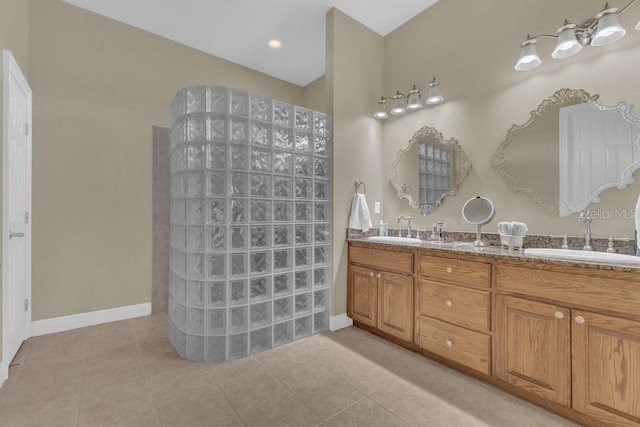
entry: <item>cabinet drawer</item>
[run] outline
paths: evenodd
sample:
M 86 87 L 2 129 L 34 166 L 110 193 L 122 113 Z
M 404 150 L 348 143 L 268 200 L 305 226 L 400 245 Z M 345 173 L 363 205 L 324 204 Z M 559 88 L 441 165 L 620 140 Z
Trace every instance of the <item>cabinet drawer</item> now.
M 419 314 L 423 314 L 465 327 L 487 331 L 490 330 L 490 292 L 465 288 L 453 285 L 449 285 L 428 280 L 419 280 Z
M 419 316 L 419 343 L 420 347 L 430 352 L 446 358 L 486 374 L 490 374 L 490 336 L 480 333 L 471 331 L 464 328 L 423 316 Z
M 543 265 L 535 265 L 524 267 L 505 265 L 497 265 L 496 284 L 498 289 L 556 301 L 571 306 L 591 307 L 595 309 L 606 310 L 637 316 L 640 305 L 640 272 L 621 272 L 591 269 L 587 270 L 577 267 L 556 267 L 552 269 Z
M 397 251 L 368 248 L 350 245 L 349 248 L 349 262 L 369 266 L 376 269 L 393 271 L 413 274 L 414 270 L 414 254 L 410 252 L 397 252 Z
M 434 278 L 478 288 L 490 288 L 490 277 L 491 265 L 480 262 L 439 257 L 424 254 L 420 256 L 419 266 L 420 270 L 420 275 Z

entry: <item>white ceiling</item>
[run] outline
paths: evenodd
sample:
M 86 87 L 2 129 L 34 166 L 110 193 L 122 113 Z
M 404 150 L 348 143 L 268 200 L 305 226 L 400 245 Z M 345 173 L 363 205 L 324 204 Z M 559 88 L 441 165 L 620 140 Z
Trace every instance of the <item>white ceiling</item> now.
M 63 0 L 69 3 L 197 49 L 301 86 L 305 86 L 325 73 L 325 15 L 334 6 L 384 37 L 392 31 L 439 0 L 108 0 Z M 271 38 L 282 41 L 282 47 L 278 50 L 269 49 L 266 44 Z

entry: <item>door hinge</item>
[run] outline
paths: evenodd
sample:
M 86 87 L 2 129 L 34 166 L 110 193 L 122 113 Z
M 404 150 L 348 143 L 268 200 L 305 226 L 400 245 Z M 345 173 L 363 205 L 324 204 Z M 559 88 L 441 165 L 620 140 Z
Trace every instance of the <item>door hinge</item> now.
M 25 299 L 24 304 L 24 311 L 28 311 L 29 309 L 29 300 L 27 299 Z
M 25 212 L 25 224 L 28 224 L 30 219 L 30 217 L 29 212 Z
M 29 125 L 27 122 L 25 125 L 25 135 L 29 135 Z

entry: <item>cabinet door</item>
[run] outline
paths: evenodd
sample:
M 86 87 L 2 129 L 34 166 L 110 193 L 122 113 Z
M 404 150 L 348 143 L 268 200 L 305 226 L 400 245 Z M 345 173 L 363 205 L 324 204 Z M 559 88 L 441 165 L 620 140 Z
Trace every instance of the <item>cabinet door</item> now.
M 377 300 L 377 279 L 376 274 L 373 270 L 352 265 L 350 265 L 349 270 L 347 303 L 348 309 L 348 315 L 354 320 L 376 328 Z
M 523 389 L 566 406 L 570 405 L 570 388 L 571 384 L 570 367 L 570 313 L 569 309 L 513 297 L 497 295 L 497 315 L 496 376 Z
M 378 280 L 379 293 L 378 304 L 378 329 L 403 340 L 413 342 L 413 277 L 404 275 L 386 272 L 380 272 Z
M 581 311 L 572 310 L 573 354 L 573 409 L 594 418 L 606 425 L 619 426 L 640 426 L 640 322 L 621 319 L 609 316 Z

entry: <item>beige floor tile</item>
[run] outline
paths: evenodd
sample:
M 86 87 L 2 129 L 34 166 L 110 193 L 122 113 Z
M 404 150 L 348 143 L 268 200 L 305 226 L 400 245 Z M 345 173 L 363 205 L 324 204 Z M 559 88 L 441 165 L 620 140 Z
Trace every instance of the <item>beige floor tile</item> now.
M 445 411 L 451 406 L 448 402 L 428 392 L 413 384 L 402 379 L 397 379 L 369 396 L 374 400 L 409 424 L 417 426 L 425 424 L 431 417 L 434 412 Z
M 410 424 L 430 427 L 499 426 L 546 427 L 569 427 L 575 424 L 438 364 L 357 328 L 322 333 L 254 356 L 223 363 L 198 363 L 185 360 L 177 354 L 167 339 L 167 313 L 33 338 L 24 343 L 15 360 L 20 364 L 12 367 L 9 378 L 0 390 L 0 426 L 72 426 L 79 420 L 78 425 L 155 426 L 160 425 L 186 427 L 201 425 L 243 426 L 238 411 L 246 424 L 259 426 L 314 425 L 326 419 L 326 425 L 397 425 L 399 418 Z
M 563 418 L 559 416 L 543 410 L 540 410 L 540 414 L 535 416 L 531 418 L 531 422 L 525 426 L 529 427 L 578 427 L 579 425 L 567 419 Z
M 18 351 L 9 365 L 12 366 L 20 365 L 24 364 L 27 359 L 33 348 L 33 340 L 25 340 L 21 345 Z
M 15 420 L 11 421 L 10 425 L 13 427 L 64 427 L 75 426 L 78 412 L 78 402 L 63 407 L 39 413 Z M 0 421 L 0 426 L 4 424 Z
M 133 333 L 133 325 L 131 319 L 124 320 L 118 321 L 95 325 L 84 328 L 86 332 L 86 337 L 95 336 L 100 336 L 121 335 L 126 334 Z
M 388 370 L 373 362 L 361 357 L 356 357 L 350 363 L 335 370 L 334 371 L 338 376 L 352 385 L 366 395 L 369 395 L 395 379 L 395 375 Z
M 236 377 L 234 381 L 225 382 L 219 383 L 222 390 L 229 401 L 236 411 L 242 411 L 286 390 L 285 386 L 270 372 L 265 368 L 247 373 L 243 375 Z
M 155 408 L 132 416 L 122 420 L 110 425 L 110 427 L 157 427 L 161 426 L 161 424 L 156 410 Z
M 255 354 L 253 357 L 265 364 L 269 364 L 275 362 L 292 357 L 301 353 L 302 351 L 300 348 L 292 344 L 288 344 L 270 350 Z
M 33 347 L 41 349 L 54 345 L 67 345 L 76 344 L 79 342 L 83 342 L 86 336 L 86 329 L 84 328 L 39 336 L 31 338 L 26 341 L 31 343 Z
M 140 359 L 135 359 L 125 363 L 121 363 L 108 364 L 91 367 L 85 366 L 83 373 L 82 386 L 82 395 L 85 396 L 102 393 L 132 383 L 145 379 L 143 364 Z
M 48 364 L 58 364 L 66 362 L 80 362 L 84 359 L 85 343 L 85 339 L 80 339 L 75 341 L 58 345 L 50 345 L 44 346 L 36 345 L 35 344 L 23 366 L 30 366 Z
M 184 367 L 189 366 L 194 363 L 182 358 L 167 339 L 163 339 L 154 341 L 148 345 L 141 346 L 141 354 L 145 372 L 147 376 L 152 376 L 167 372 Z
M 67 384 L 62 384 L 58 387 L 53 387 L 45 385 L 37 385 L 25 386 L 21 384 L 13 384 L 8 380 L 0 390 L 0 412 L 2 421 L 7 422 L 10 426 L 12 421 L 26 416 L 30 414 L 38 414 L 56 409 L 72 404 L 77 403 L 80 395 L 80 386 L 79 381 L 71 381 Z
M 191 427 L 206 426 L 232 425 L 237 416 L 235 412 L 219 388 L 214 384 L 208 384 L 190 393 L 157 405 L 159 417 L 163 426 L 187 426 Z
M 167 337 L 168 313 L 157 313 L 150 316 L 146 316 L 133 319 L 131 321 L 136 339 L 140 342 L 146 342 L 161 337 Z
M 280 427 L 315 426 L 322 424 L 322 420 L 300 400 L 287 390 L 275 396 L 269 398 L 243 411 L 238 412 L 245 425 L 249 427 L 276 426 Z
M 80 426 L 95 426 L 108 425 L 140 413 L 153 409 L 153 401 L 147 384 L 145 380 L 130 384 L 106 392 L 81 398 L 78 420 Z
M 287 386 L 291 387 L 295 385 L 309 380 L 318 376 L 323 376 L 328 374 L 329 370 L 314 360 L 309 358 L 304 354 L 299 354 L 290 358 L 281 360 L 267 364 L 268 369 L 281 381 Z
M 329 427 L 351 427 L 356 426 L 379 427 L 396 427 L 408 426 L 408 424 L 369 398 L 365 398 L 327 421 L 325 425 Z
M 246 357 L 235 360 L 229 361 L 222 363 L 209 364 L 211 374 L 217 383 L 221 385 L 227 383 L 233 383 L 237 377 L 241 376 L 250 372 L 261 371 L 265 369 L 265 365 L 254 357 Z
M 210 375 L 206 364 L 202 363 L 171 371 L 166 373 L 153 376 L 149 380 L 152 395 L 157 405 L 167 401 L 172 400 L 185 395 L 190 395 L 208 385 L 214 386 L 215 382 Z
M 362 393 L 333 373 L 329 373 L 325 375 L 316 377 L 308 381 L 294 385 L 290 387 L 293 393 L 298 397 L 319 416 L 325 421 L 330 418 L 347 407 L 355 403 L 364 397 Z
M 455 403 L 457 407 L 471 416 L 475 419 L 495 427 L 510 427 L 516 425 L 526 425 L 530 423 L 533 418 L 538 418 L 542 417 L 542 413 L 534 406 L 524 401 L 511 396 L 501 391 L 478 382 L 463 390 L 456 400 Z
M 335 370 L 350 364 L 358 355 L 342 345 L 331 342 L 329 342 L 324 345 L 315 349 L 301 353 L 299 357 L 305 357 L 312 363 L 321 365 L 330 370 Z

